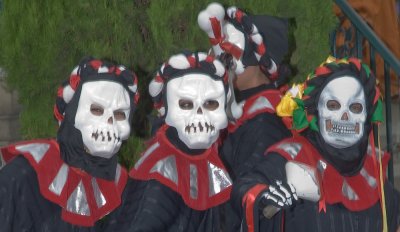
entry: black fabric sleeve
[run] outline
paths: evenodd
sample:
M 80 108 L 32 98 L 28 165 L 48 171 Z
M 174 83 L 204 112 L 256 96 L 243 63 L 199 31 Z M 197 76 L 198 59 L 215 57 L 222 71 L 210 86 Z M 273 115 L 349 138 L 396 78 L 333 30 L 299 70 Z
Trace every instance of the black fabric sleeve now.
M 386 182 L 384 187 L 385 191 L 386 209 L 387 213 L 388 231 L 392 232 L 396 232 L 399 227 L 400 229 L 400 194 L 389 181 L 386 181 Z
M 179 200 L 179 196 L 177 193 L 155 180 L 141 181 L 130 179 L 124 192 L 122 205 L 110 215 L 104 231 L 128 231 L 132 232 L 143 231 L 152 231 L 156 232 L 163 231 L 167 231 L 169 226 L 173 223 L 180 210 Z
M 235 210 L 241 214 L 239 215 L 243 215 L 242 200 L 246 193 L 254 186 L 258 184 L 263 184 L 268 185 L 276 180 L 281 180 L 286 181 L 286 176 L 285 169 L 286 159 L 275 153 L 271 153 L 259 160 L 258 164 L 253 167 L 251 172 L 247 172 L 239 177 L 233 187 L 231 196 L 231 200 Z
M 25 158 L 21 157 L 16 157 L 15 159 L 0 170 L 0 231 L 8 232 L 15 231 L 34 231 L 34 226 L 30 209 L 30 205 L 29 198 L 24 196 L 30 193 L 29 186 L 30 184 L 26 175 L 32 175 L 36 176 L 33 170 L 30 166 Z
M 264 157 L 265 151 L 272 145 L 291 135 L 290 131 L 286 128 L 280 119 L 275 114 L 263 113 L 248 121 L 227 137 L 223 144 L 221 152 L 221 157 L 225 164 L 233 181 L 235 182 L 236 178 L 251 170 L 255 164 L 259 163 Z

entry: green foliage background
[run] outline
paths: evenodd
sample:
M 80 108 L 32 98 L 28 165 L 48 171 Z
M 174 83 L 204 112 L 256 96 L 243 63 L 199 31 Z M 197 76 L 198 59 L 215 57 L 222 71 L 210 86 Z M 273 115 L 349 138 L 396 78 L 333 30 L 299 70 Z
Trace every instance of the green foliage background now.
M 54 137 L 58 126 L 53 118 L 52 111 L 58 85 L 69 76 L 72 69 L 83 56 L 87 55 L 114 60 L 131 68 L 138 74 L 142 101 L 137 112 L 135 123 L 136 135 L 131 138 L 123 150 L 123 162 L 130 165 L 141 150 L 148 131 L 146 116 L 151 110 L 151 104 L 147 92 L 147 85 L 157 66 L 171 55 L 185 49 L 206 51 L 209 47 L 207 35 L 197 27 L 197 14 L 212 1 L 206 0 L 75 0 L 3 0 L 0 18 L 0 64 L 8 73 L 7 81 L 10 87 L 18 91 L 23 110 L 21 116 L 21 133 L 25 139 L 44 137 Z M 294 18 L 296 25 L 293 29 L 295 50 L 291 58 L 291 64 L 299 69 L 295 80 L 304 79 L 307 73 L 323 61 L 329 53 L 329 33 L 333 30 L 336 20 L 332 10 L 332 0 L 223 0 L 219 2 L 226 6 L 236 5 L 251 14 L 267 14 L 284 17 Z

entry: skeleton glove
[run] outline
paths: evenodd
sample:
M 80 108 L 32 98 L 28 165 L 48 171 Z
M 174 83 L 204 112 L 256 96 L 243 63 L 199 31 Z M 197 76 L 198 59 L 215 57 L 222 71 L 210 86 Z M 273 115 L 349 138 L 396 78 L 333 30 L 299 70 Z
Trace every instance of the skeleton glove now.
M 275 183 L 271 184 L 266 191 L 262 193 L 261 205 L 263 209 L 264 208 L 268 206 L 273 206 L 278 209 L 283 209 L 291 207 L 298 198 L 295 189 L 292 184 L 276 180 Z

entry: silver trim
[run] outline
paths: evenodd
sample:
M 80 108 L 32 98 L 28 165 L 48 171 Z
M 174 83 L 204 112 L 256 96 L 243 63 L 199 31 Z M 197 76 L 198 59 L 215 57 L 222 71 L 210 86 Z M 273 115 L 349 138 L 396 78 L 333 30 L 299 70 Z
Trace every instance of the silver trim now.
M 44 155 L 48 150 L 50 146 L 49 144 L 37 143 L 31 143 L 33 144 L 18 145 L 14 148 L 17 148 L 15 149 L 21 152 L 29 152 L 35 160 L 37 164 L 38 163 L 39 163 L 43 157 Z
M 274 108 L 268 99 L 264 97 L 259 97 L 253 104 L 248 111 L 248 114 L 251 114 L 257 111 L 258 110 L 262 109 L 267 108 L 274 110 L 275 110 Z
M 191 198 L 196 199 L 198 198 L 198 171 L 196 165 L 190 164 L 190 194 Z
M 219 193 L 227 188 L 232 185 L 232 182 L 227 172 L 224 170 L 209 162 L 208 161 L 208 166 L 209 186 L 209 196 L 211 196 L 215 195 Z
M 277 146 L 278 148 L 283 150 L 289 154 L 294 160 L 296 156 L 297 156 L 302 147 L 302 144 L 298 143 L 283 143 Z
M 5 161 L 4 160 L 2 152 L 1 154 L 1 149 L 0 151 L 0 169 L 6 165 Z
M 372 188 L 376 188 L 377 186 L 377 182 L 375 178 L 370 175 L 369 174 L 363 167 L 360 171 L 360 174 L 364 177 L 367 182 Z
M 116 170 L 115 179 L 114 181 L 116 185 L 118 184 L 121 174 L 121 170 L 122 172 L 120 164 L 117 164 Z
M 323 174 L 327 167 L 327 163 L 322 160 L 319 160 L 317 164 L 317 168 L 320 173 Z
M 90 216 L 90 211 L 89 206 L 87 201 L 86 192 L 81 179 L 78 185 L 70 196 L 67 202 L 66 210 L 70 212 L 75 213 L 81 215 Z
M 355 192 L 348 184 L 346 181 L 344 181 L 342 187 L 342 194 L 347 198 L 350 200 L 358 200 L 359 198 L 357 194 Z
M 67 164 L 63 163 L 59 170 L 57 174 L 50 185 L 49 186 L 49 190 L 60 197 L 62 191 L 63 190 L 68 176 L 69 170 L 69 168 Z
M 175 156 L 173 155 L 171 155 L 159 161 L 151 168 L 150 173 L 158 172 L 166 178 L 171 180 L 172 181 L 177 185 L 178 183 L 178 177 L 176 163 Z
M 93 190 L 93 192 L 98 208 L 100 208 L 106 204 L 106 200 L 100 189 L 96 180 L 94 177 L 92 177 L 91 182 Z
M 155 151 L 160 145 L 158 141 L 157 143 L 155 143 L 148 148 L 143 155 L 137 162 L 134 166 L 135 169 L 138 169 L 139 167 L 149 155 Z

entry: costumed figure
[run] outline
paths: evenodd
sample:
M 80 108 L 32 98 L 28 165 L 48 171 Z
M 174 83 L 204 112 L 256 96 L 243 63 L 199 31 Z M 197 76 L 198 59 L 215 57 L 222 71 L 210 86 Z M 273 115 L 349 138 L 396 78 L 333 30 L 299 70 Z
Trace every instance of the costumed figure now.
M 149 143 L 148 147 L 129 174 L 131 178 L 127 190 L 122 207 L 112 214 L 107 231 L 139 231 L 208 232 L 219 231 L 219 215 L 216 206 L 225 202 L 229 199 L 231 187 L 231 180 L 218 154 L 219 140 L 220 131 L 226 128 L 228 120 L 225 111 L 228 90 L 227 81 L 227 73 L 222 63 L 206 53 L 182 53 L 171 57 L 167 62 L 163 64 L 150 84 L 149 91 L 160 114 L 165 117 L 165 124 L 159 128 L 155 136 Z
M 60 125 L 57 135 L 57 139 L 40 139 L 21 142 L 1 148 L 2 156 L 10 162 L 0 170 L 0 231 L 37 231 L 43 232 L 66 231 L 96 231 L 100 224 L 100 220 L 121 204 L 121 196 L 128 178 L 128 172 L 117 163 L 117 155 L 123 141 L 130 136 L 132 114 L 138 99 L 137 91 L 137 80 L 135 74 L 128 70 L 123 65 L 115 65 L 105 61 L 88 57 L 83 59 L 72 72 L 69 78 L 58 90 L 58 95 L 54 109 L 54 114 Z
M 304 83 L 293 87 L 282 99 L 277 108 L 278 115 L 282 116 L 285 123 L 294 131 L 294 136 L 277 143 L 268 149 L 263 160 L 251 171 L 238 180 L 232 194 L 235 202 L 244 208 L 246 220 L 246 230 L 259 232 L 256 221 L 260 214 L 268 218 L 274 231 L 359 231 L 368 232 L 389 231 L 394 232 L 397 227 L 399 212 L 399 195 L 385 176 L 389 155 L 381 151 L 379 142 L 374 141 L 373 124 L 382 121 L 382 104 L 374 75 L 370 71 L 369 67 L 356 58 L 339 59 L 331 57 L 311 74 Z
M 229 132 L 222 145 L 221 156 L 234 183 L 237 177 L 250 170 L 262 158 L 265 151 L 268 147 L 284 138 L 290 136 L 290 132 L 276 115 L 275 108 L 281 97 L 281 92 L 277 89 L 285 83 L 288 75 L 288 67 L 281 64 L 284 57 L 288 52 L 288 23 L 286 19 L 263 15 L 247 15 L 236 7 L 231 7 L 226 10 L 218 3 L 212 3 L 198 15 L 198 24 L 208 35 L 212 46 L 212 53 L 224 61 L 230 71 L 230 84 L 235 86 L 236 100 L 228 102 L 228 115 L 232 119 L 228 127 Z M 240 213 L 234 213 L 228 203 L 226 206 L 224 231 L 239 231 L 241 222 Z

